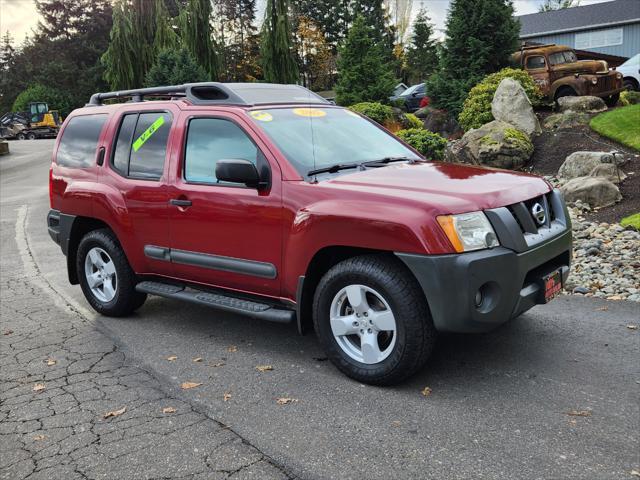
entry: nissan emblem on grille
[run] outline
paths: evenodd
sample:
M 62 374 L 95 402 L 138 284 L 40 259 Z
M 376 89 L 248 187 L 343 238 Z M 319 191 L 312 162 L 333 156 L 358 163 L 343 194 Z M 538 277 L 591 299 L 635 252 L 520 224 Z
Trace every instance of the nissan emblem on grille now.
M 531 208 L 531 212 L 533 217 L 539 225 L 543 225 L 546 221 L 546 215 L 543 206 L 539 203 L 535 203 Z

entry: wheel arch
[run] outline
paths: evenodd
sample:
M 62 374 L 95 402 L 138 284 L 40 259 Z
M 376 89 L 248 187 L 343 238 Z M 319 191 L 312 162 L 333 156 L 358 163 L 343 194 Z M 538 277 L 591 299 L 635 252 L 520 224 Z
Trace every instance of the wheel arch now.
M 573 86 L 569 84 L 563 83 L 564 84 L 559 84 L 554 87 L 553 90 L 553 94 L 552 98 L 555 100 L 559 99 L 558 98 L 558 94 L 565 91 L 570 92 L 572 92 L 574 96 L 579 96 L 579 94 L 577 90 Z
M 76 216 L 71 224 L 66 243 L 66 253 L 68 278 L 70 283 L 74 285 L 79 284 L 76 268 L 76 257 L 79 243 L 86 234 L 92 231 L 105 228 L 110 230 L 117 239 L 117 235 L 112 227 L 103 221 L 92 217 Z

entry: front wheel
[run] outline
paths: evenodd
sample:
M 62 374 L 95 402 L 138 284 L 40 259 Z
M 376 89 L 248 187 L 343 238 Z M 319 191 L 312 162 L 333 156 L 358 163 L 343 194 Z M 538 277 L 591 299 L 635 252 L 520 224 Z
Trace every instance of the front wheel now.
M 85 297 L 92 307 L 98 312 L 104 315 L 118 317 L 128 315 L 141 306 L 146 301 L 146 294 L 137 292 L 135 288 L 137 279 L 115 235 L 109 229 L 99 229 L 87 233 L 82 239 L 78 247 L 76 261 L 77 274 Z
M 399 260 L 379 255 L 367 255 L 346 260 L 336 265 L 327 272 L 320 282 L 315 294 L 313 311 L 314 325 L 320 342 L 332 363 L 349 377 L 368 384 L 385 385 L 397 383 L 412 375 L 425 365 L 435 342 L 435 331 L 423 293 L 413 276 Z

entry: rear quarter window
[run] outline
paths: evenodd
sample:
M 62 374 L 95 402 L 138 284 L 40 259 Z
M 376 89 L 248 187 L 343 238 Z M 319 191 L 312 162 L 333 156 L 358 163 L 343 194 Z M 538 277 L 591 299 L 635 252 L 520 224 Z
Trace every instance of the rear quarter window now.
M 108 116 L 107 114 L 96 114 L 92 115 L 85 115 L 74 117 L 67 124 L 62 134 L 56 157 L 56 163 L 59 165 L 72 168 L 85 168 L 90 166 L 94 163 L 98 141 L 100 134 Z

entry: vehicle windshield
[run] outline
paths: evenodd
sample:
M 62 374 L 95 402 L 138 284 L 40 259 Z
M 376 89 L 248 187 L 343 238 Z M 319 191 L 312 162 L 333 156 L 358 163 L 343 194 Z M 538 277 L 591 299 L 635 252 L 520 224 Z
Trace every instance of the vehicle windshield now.
M 577 62 L 577 58 L 576 53 L 570 50 L 559 52 L 549 55 L 549 61 L 552 65 L 556 65 L 568 63 L 572 63 Z
M 394 137 L 355 113 L 343 108 L 305 108 L 278 108 L 250 111 L 249 114 L 265 132 L 301 175 L 306 177 L 309 171 L 329 167 L 336 164 L 355 164 L 377 160 L 388 157 L 406 157 L 412 160 L 422 159 Z
M 410 95 L 419 89 L 423 84 L 418 84 L 410 87 L 404 91 L 399 95 L 403 96 L 408 96 Z
M 623 63 L 620 67 L 635 66 L 636 66 L 640 65 L 640 53 L 635 55 Z

